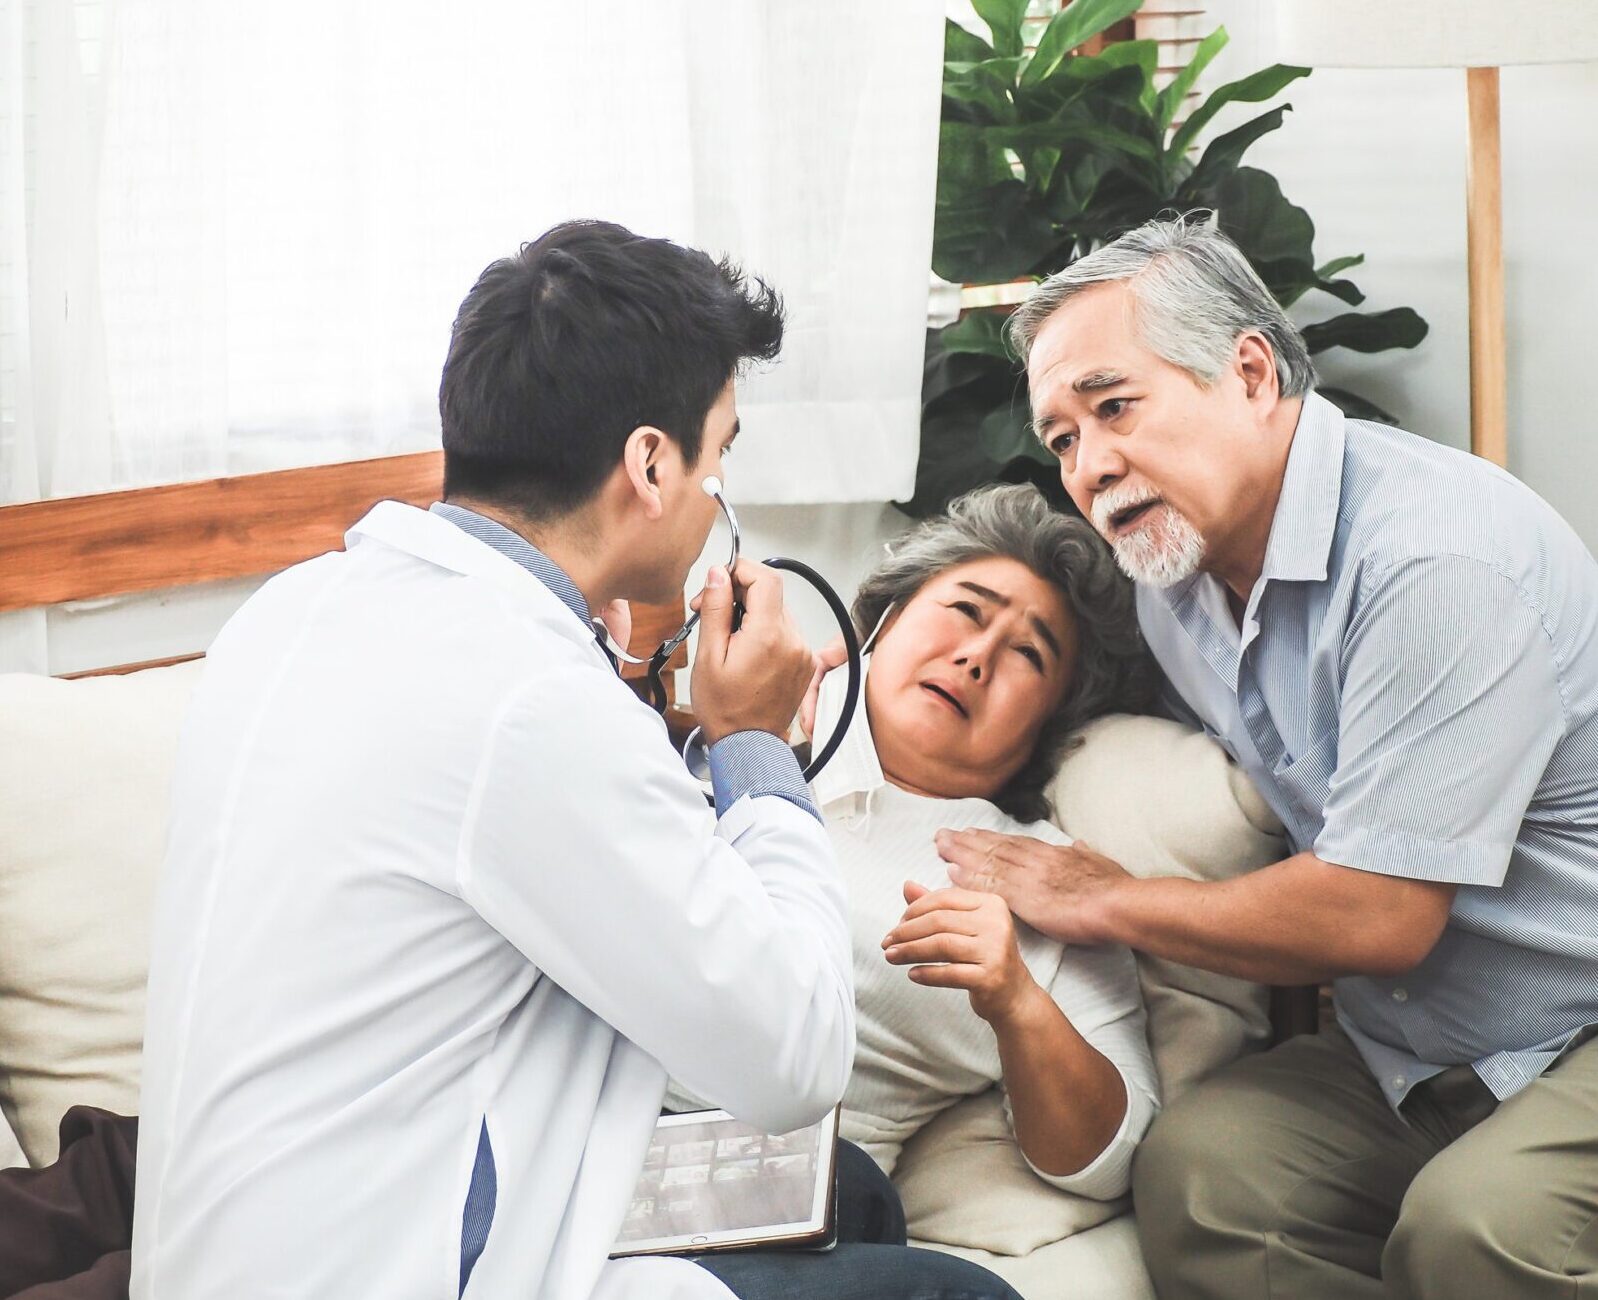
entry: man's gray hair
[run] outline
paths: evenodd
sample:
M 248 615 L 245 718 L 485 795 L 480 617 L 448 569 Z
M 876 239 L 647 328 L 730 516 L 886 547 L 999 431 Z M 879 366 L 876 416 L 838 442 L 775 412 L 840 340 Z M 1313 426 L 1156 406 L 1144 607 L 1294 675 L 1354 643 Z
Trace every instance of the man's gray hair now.
M 890 608 L 903 606 L 934 576 L 968 562 L 1002 556 L 1019 562 L 1063 593 L 1075 623 L 1076 651 L 1073 675 L 1062 702 L 1044 725 L 1030 760 L 992 801 L 1009 814 L 1025 821 L 1045 820 L 1050 813 L 1043 793 L 1078 729 L 1101 714 L 1140 711 L 1151 702 L 1155 673 L 1139 630 L 1132 585 L 1120 572 L 1107 545 L 1083 519 L 1055 511 L 1033 485 L 994 485 L 973 490 L 952 502 L 945 514 L 925 521 L 893 544 L 892 553 L 863 580 L 853 604 L 853 620 L 862 639 L 870 635 Z
M 1045 321 L 1070 298 L 1093 285 L 1125 281 L 1133 293 L 1136 326 L 1145 345 L 1164 360 L 1190 373 L 1204 388 L 1212 385 L 1230 362 L 1238 339 L 1249 332 L 1264 336 L 1274 353 L 1280 395 L 1301 398 L 1313 388 L 1316 376 L 1303 338 L 1236 245 L 1204 216 L 1192 215 L 1148 222 L 1074 262 L 1041 283 L 1035 292 L 1013 313 L 1006 327 L 1013 350 L 1025 361 Z

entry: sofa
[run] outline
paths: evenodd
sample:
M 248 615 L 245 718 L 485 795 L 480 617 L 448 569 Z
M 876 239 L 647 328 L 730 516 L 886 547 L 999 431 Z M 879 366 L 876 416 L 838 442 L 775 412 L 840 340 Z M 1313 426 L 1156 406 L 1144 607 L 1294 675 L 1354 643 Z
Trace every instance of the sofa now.
M 18 674 L 0 675 L 0 1167 L 54 1161 L 59 1119 L 75 1103 L 136 1114 L 151 901 L 163 851 L 170 774 L 186 702 L 204 666 L 198 662 L 116 676 L 69 681 Z M 1128 1201 L 1096 1202 L 1058 1191 L 1030 1174 L 1007 1130 L 1000 1100 L 992 1092 L 964 1100 L 936 1118 L 906 1146 L 895 1174 L 915 1243 L 976 1259 L 1006 1278 L 1029 1300 L 1146 1300 L 1152 1296 Z M 1280 824 L 1214 742 L 1162 719 L 1113 716 L 1086 727 L 1050 789 L 1061 828 L 1140 874 L 1219 879 L 1283 856 Z M 1139 956 L 1152 1045 L 1167 1100 L 1229 1059 L 1264 1046 L 1270 1035 L 1268 989 Z

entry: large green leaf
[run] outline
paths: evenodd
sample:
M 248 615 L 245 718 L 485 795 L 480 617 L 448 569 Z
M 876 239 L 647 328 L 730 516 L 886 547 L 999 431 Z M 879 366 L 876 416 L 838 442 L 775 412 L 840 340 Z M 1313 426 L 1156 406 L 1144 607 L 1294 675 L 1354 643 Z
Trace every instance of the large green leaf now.
M 994 128 L 976 124 L 946 121 L 940 127 L 937 197 L 940 202 L 968 195 L 971 191 L 988 187 L 1013 178 L 1013 172 L 1001 146 L 989 133 Z
M 1254 118 L 1242 125 L 1211 140 L 1183 188 L 1195 195 L 1203 194 L 1237 169 L 1243 155 L 1254 142 L 1264 135 L 1279 128 L 1290 105 L 1281 105 Z
M 1153 113 L 1159 92 L 1155 82 L 1158 69 L 1159 49 L 1158 43 L 1152 40 L 1117 41 L 1110 45 L 1098 56 L 1090 60 L 1078 59 L 1069 62 L 1112 69 L 1137 68 L 1142 83 L 1137 95 L 1138 105 L 1145 114 Z
M 1363 253 L 1336 258 L 1317 268 L 1316 274 L 1320 277 L 1329 279 L 1345 270 L 1361 265 L 1365 259 Z
M 1024 46 L 1022 22 L 1027 10 L 1027 0 L 972 0 L 973 7 L 992 33 L 994 50 L 1001 56 L 1013 56 L 1022 54 Z
M 1166 87 L 1158 92 L 1154 111 L 1161 131 L 1169 129 L 1176 113 L 1204 70 L 1230 39 L 1223 25 L 1200 43 L 1193 56 Z
M 1220 109 L 1233 102 L 1260 102 L 1272 98 L 1294 80 L 1309 75 L 1310 68 L 1274 65 L 1248 77 L 1226 84 L 1210 94 L 1203 103 L 1182 125 L 1172 137 L 1171 149 L 1178 153 L 1186 152 L 1200 132 Z
M 996 52 L 990 44 L 952 20 L 945 18 L 945 31 L 944 57 L 946 61 L 969 62 L 981 62 L 995 57 Z
M 1309 214 L 1286 199 L 1276 179 L 1265 171 L 1241 166 L 1218 182 L 1209 193 L 1195 193 L 1193 197 L 1214 207 L 1220 229 L 1240 247 L 1253 264 L 1293 261 L 1313 265 L 1312 247 L 1315 231 Z
M 1316 392 L 1334 403 L 1350 418 L 1362 419 L 1397 427 L 1398 423 L 1395 417 L 1379 406 L 1365 398 L 1341 388 L 1317 386 Z
M 1075 0 L 1054 17 L 1040 38 L 1032 59 L 1023 70 L 1021 80 L 1023 85 L 1031 85 L 1049 76 L 1072 51 L 1117 22 L 1129 17 L 1138 10 L 1143 0 Z
M 1348 313 L 1304 327 L 1302 333 L 1309 351 L 1315 353 L 1334 347 L 1344 347 L 1356 352 L 1371 353 L 1394 348 L 1414 348 L 1425 338 L 1430 327 L 1412 308 L 1400 307 L 1377 313 Z
M 1149 138 L 1158 138 L 1158 133 L 1151 130 L 1143 100 L 1148 85 L 1147 76 L 1140 60 L 1122 61 L 1106 56 L 1076 57 L 1066 61 L 1057 72 L 1041 82 L 1016 88 L 1014 98 L 1024 120 L 1041 120 L 1054 117 L 1076 102 L 1090 95 L 1094 113 L 1135 117 Z M 1121 42 L 1110 49 L 1120 49 Z
M 995 122 L 1013 122 L 1016 118 L 1015 106 L 1011 98 L 1019 59 L 1011 57 L 990 59 L 975 63 L 945 62 L 942 93 L 947 98 L 981 107 Z
M 933 268 L 940 277 L 958 283 L 991 283 L 1005 281 L 1030 272 L 1055 241 L 1054 229 L 1040 203 L 1021 182 L 1013 179 L 983 189 L 939 195 L 934 214 Z
M 1014 362 L 982 354 L 947 350 L 943 340 L 959 326 L 928 334 L 923 382 L 922 441 L 914 495 L 902 507 L 917 518 L 940 512 L 953 497 L 980 484 L 998 481 L 1017 463 L 1028 460 L 1037 444 L 1028 431 L 1030 415 L 1024 375 Z
M 982 147 L 994 150 L 1020 150 L 1047 147 L 1063 147 L 1071 142 L 1110 149 L 1131 157 L 1153 162 L 1157 156 L 1157 147 L 1151 142 L 1097 120 L 1086 112 L 1073 112 L 1046 122 L 1017 125 L 981 126 L 963 123 L 945 123 L 940 134 L 940 149 L 944 142 L 959 150 Z
M 945 351 L 951 353 L 974 353 L 991 357 L 1009 364 L 1016 360 L 1006 344 L 1003 330 L 1008 314 L 996 309 L 980 309 L 966 312 L 960 319 L 940 332 L 941 343 Z

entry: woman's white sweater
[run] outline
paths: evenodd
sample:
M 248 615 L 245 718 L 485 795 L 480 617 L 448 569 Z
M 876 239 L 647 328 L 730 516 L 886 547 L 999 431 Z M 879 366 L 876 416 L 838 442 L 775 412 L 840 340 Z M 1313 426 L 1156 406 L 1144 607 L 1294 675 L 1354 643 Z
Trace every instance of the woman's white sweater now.
M 887 783 L 877 759 L 863 701 L 844 743 L 813 786 L 836 848 L 849 896 L 856 990 L 858 1043 L 855 1067 L 844 1097 L 843 1136 L 860 1144 L 890 1173 L 905 1140 L 945 1107 L 1003 1081 L 996 1037 L 990 1026 L 972 1011 L 965 991 L 919 986 L 885 960 L 880 942 L 904 912 L 903 882 L 910 879 L 935 890 L 951 884 L 932 837 L 938 829 L 980 828 L 1067 844 L 1070 839 L 1049 823 L 1022 824 L 984 799 L 944 800 L 910 794 Z M 1101 1154 L 1083 1170 L 1067 1176 L 1038 1175 L 1055 1186 L 1101 1200 L 1120 1195 L 1128 1188 L 1132 1153 L 1158 1109 L 1158 1085 L 1146 1037 L 1145 1018 L 1133 957 L 1121 947 L 1066 947 L 1016 922 L 1021 959 L 1081 1035 L 1118 1068 L 1129 1100 L 1121 1128 Z M 824 739 L 841 706 L 842 673 L 833 673 L 823 686 L 818 733 Z

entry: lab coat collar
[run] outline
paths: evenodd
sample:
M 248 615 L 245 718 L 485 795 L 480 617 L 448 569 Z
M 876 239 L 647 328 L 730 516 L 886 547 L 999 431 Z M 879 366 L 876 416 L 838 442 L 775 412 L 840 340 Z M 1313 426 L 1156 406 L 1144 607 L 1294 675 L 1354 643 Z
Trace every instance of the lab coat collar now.
M 847 816 L 868 810 L 873 795 L 887 784 L 878 758 L 867 715 L 864 681 L 870 665 L 871 654 L 862 656 L 862 681 L 861 696 L 844 740 L 828 764 L 812 783 L 812 789 L 820 808 L 836 815 Z M 840 668 L 829 673 L 822 682 L 818 700 L 814 733 L 822 745 L 830 737 L 841 713 L 847 685 L 847 669 Z
M 575 643 L 587 643 L 600 658 L 604 658 L 592 631 L 574 618 L 570 609 L 534 574 L 514 560 L 466 532 L 443 516 L 396 501 L 381 501 L 346 533 L 346 549 L 352 550 L 368 540 L 379 542 L 452 572 L 489 581 L 509 595 L 535 609 L 543 623 Z
M 586 598 L 563 568 L 526 538 L 495 520 L 454 503 L 441 501 L 429 506 L 429 512 L 446 518 L 464 531 L 515 561 L 534 575 L 567 606 L 584 626 L 591 626 L 593 622 Z

